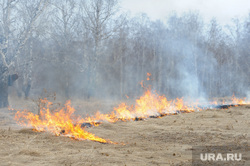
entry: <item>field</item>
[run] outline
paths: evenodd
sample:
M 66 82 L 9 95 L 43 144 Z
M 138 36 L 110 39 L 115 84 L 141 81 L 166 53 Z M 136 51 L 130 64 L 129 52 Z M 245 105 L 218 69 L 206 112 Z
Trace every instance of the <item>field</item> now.
M 103 144 L 96 142 L 86 140 L 82 141 L 73 140 L 66 137 L 55 136 L 46 132 L 35 132 L 28 128 L 23 128 L 18 126 L 13 119 L 14 112 L 7 109 L 0 109 L 0 156 L 1 166 L 54 165 L 76 166 L 89 165 L 99 166 L 120 165 L 126 166 L 133 165 L 191 165 L 192 150 L 192 146 L 202 145 L 240 145 L 249 144 L 250 136 L 250 105 L 244 105 L 246 106 L 234 107 L 227 109 L 209 109 L 204 111 L 168 116 L 161 118 L 154 118 L 141 121 L 120 122 L 112 123 L 104 123 L 97 127 L 88 128 L 87 130 L 93 133 L 97 136 L 116 142 L 121 143 L 116 145 L 110 144 Z M 82 105 L 74 104 L 77 109 L 79 109 L 78 113 L 82 112 L 87 113 L 86 109 L 100 109 L 105 106 L 107 109 L 112 108 L 116 103 L 103 104 L 98 102 L 86 102 Z M 32 108 L 36 105 L 31 101 L 19 101 L 11 98 L 11 103 L 14 108 L 23 108 L 28 107 Z

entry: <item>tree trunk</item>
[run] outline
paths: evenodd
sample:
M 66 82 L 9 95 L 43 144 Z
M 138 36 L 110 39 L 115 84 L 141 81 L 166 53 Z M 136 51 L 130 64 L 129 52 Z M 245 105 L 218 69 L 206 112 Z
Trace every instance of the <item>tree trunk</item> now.
M 92 82 L 92 78 L 93 80 L 92 75 L 92 66 L 91 68 L 92 64 L 92 61 L 90 61 L 90 63 L 88 65 L 88 74 L 87 72 L 88 76 L 88 83 L 87 87 L 88 85 L 87 90 L 87 98 L 89 99 L 92 95 L 92 85 L 93 87 Z
M 29 65 L 27 67 L 27 75 L 26 80 L 27 78 L 27 83 L 26 88 L 24 92 L 25 96 L 25 98 L 26 100 L 29 96 L 32 83 L 32 79 L 33 63 L 33 40 L 31 39 L 29 47 L 29 63 L 28 63 Z
M 123 69 L 123 57 L 120 57 L 120 98 L 123 99 L 123 85 L 124 87 L 123 83 L 124 84 L 123 74 L 124 76 Z
M 8 75 L 4 73 L 5 74 L 1 74 L 0 77 L 0 108 L 8 107 L 9 106 L 8 99 Z
M 31 84 L 29 82 L 25 89 L 24 93 L 25 95 L 25 99 L 28 99 L 30 90 L 31 88 Z
M 162 54 L 160 51 L 159 56 L 159 61 L 158 62 L 159 66 L 158 81 L 158 91 L 161 92 L 162 88 L 162 68 L 163 64 L 162 66 L 163 61 L 162 63 L 163 57 L 162 59 Z

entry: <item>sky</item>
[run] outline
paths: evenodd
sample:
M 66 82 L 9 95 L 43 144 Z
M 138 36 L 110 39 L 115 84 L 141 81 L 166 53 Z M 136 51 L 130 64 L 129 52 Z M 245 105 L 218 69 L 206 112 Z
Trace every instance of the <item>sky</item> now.
M 250 0 L 121 0 L 121 6 L 124 11 L 129 10 L 131 15 L 134 16 L 142 12 L 147 14 L 151 20 L 155 20 L 159 19 L 163 21 L 174 11 L 178 14 L 185 12 L 192 11 L 198 11 L 202 16 L 205 20 L 207 22 L 213 18 L 215 18 L 222 24 L 229 24 L 232 18 L 239 17 L 237 18 L 244 19 L 250 12 Z

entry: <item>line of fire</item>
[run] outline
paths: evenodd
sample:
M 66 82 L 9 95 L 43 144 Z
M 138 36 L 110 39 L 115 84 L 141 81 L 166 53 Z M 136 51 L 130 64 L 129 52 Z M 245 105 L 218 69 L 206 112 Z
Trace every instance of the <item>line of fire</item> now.
M 0 0 L 0 165 L 38 166 L 71 166 L 94 165 L 102 166 L 119 165 L 125 166 L 144 165 L 170 166 L 175 165 L 250 165 L 250 119 L 250 0 L 110 0 Z
M 149 87 L 144 87 L 143 80 L 140 84 L 144 90 L 144 94 L 140 98 L 136 99 L 136 104 L 132 105 L 128 105 L 127 103 L 122 103 L 118 106 L 113 108 L 112 112 L 104 114 L 97 111 L 94 115 L 90 116 L 74 116 L 75 109 L 71 106 L 71 102 L 68 100 L 64 107 L 51 110 L 50 106 L 54 104 L 46 99 L 40 99 L 43 106 L 45 107 L 41 107 L 38 114 L 35 114 L 26 110 L 22 111 L 18 111 L 15 115 L 15 119 L 19 124 L 24 126 L 31 127 L 36 131 L 40 132 L 45 131 L 51 132 L 57 136 L 65 136 L 69 137 L 73 139 L 82 140 L 86 139 L 102 143 L 106 143 L 117 144 L 117 143 L 106 139 L 100 138 L 86 131 L 86 128 L 90 127 L 97 126 L 104 122 L 114 123 L 118 121 L 137 121 L 144 120 L 148 118 L 160 118 L 166 116 L 172 115 L 176 115 L 182 113 L 189 113 L 197 111 L 201 111 L 208 108 L 227 109 L 233 107 L 250 104 L 246 99 L 239 99 L 232 95 L 231 101 L 223 101 L 219 103 L 215 101 L 208 103 L 201 103 L 198 101 L 194 103 L 185 103 L 182 98 L 177 98 L 174 100 L 169 100 L 164 96 L 159 95 Z M 147 72 L 147 81 L 149 81 L 151 74 Z

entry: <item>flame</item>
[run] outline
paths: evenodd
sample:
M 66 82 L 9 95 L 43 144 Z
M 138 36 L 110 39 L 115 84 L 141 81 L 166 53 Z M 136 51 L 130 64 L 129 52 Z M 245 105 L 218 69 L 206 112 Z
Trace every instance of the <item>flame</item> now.
M 72 107 L 70 101 L 67 101 L 64 108 L 60 109 L 53 110 L 50 110 L 50 106 L 53 104 L 46 99 L 44 99 L 43 102 L 46 103 L 46 107 L 40 109 L 40 115 L 34 114 L 26 110 L 22 111 L 23 112 L 19 111 L 15 114 L 15 119 L 17 120 L 19 124 L 26 126 L 31 126 L 37 131 L 48 131 L 56 135 L 57 136 L 61 136 L 59 135 L 70 137 L 74 139 L 82 140 L 86 140 L 86 139 L 102 143 L 113 143 L 114 145 L 114 142 L 95 136 L 95 135 L 84 130 L 79 122 L 84 121 L 80 117 L 74 116 L 75 109 Z
M 188 111 L 189 108 L 188 107 L 184 105 L 183 100 L 183 98 L 179 98 L 181 99 L 177 98 L 175 104 L 177 109 L 180 110 L 184 110 L 182 109 L 186 110 L 187 109 Z
M 14 111 L 14 109 L 9 106 L 8 107 L 9 112 L 10 111 Z
M 147 81 L 151 80 L 150 79 L 151 73 L 147 73 Z
M 125 103 L 121 103 L 118 107 L 114 107 L 114 111 L 110 113 L 106 114 L 102 114 L 98 112 L 93 116 L 85 118 L 85 122 L 86 121 L 97 127 L 96 122 L 100 122 L 99 123 L 104 121 L 113 123 L 119 121 L 126 121 L 140 119 L 145 119 L 151 117 L 160 117 L 165 115 L 174 114 L 181 110 L 187 112 L 193 112 L 195 109 L 186 105 L 184 105 L 183 99 L 169 100 L 169 102 L 165 96 L 161 96 L 155 92 L 153 92 L 149 89 L 148 88 L 140 98 L 136 100 L 136 104 L 134 105 L 128 105 Z
M 246 98 L 240 99 L 235 97 L 235 96 L 233 93 L 232 99 L 232 103 L 235 104 L 240 105 L 244 104 L 248 104 L 246 100 Z
M 31 126 L 37 131 L 48 131 L 58 136 L 67 136 L 75 139 L 82 140 L 86 140 L 86 139 L 103 143 L 114 143 L 114 142 L 100 138 L 91 133 L 85 131 L 84 127 L 80 126 L 84 123 L 87 123 L 93 126 L 97 126 L 104 121 L 112 123 L 119 121 L 126 121 L 140 119 L 145 119 L 153 116 L 155 117 L 159 117 L 173 113 L 177 113 L 178 110 L 188 110 L 188 112 L 194 111 L 194 109 L 190 107 L 184 105 L 183 99 L 172 100 L 168 101 L 166 97 L 158 95 L 156 92 L 153 92 L 148 88 L 141 97 L 136 100 L 136 105 L 128 105 L 125 103 L 121 103 L 117 108 L 116 106 L 111 113 L 103 114 L 98 111 L 92 116 L 88 116 L 84 118 L 79 117 L 74 115 L 75 109 L 71 105 L 70 101 L 66 102 L 64 108 L 53 110 L 50 109 L 50 107 L 53 103 L 48 101 L 47 99 L 42 100 L 42 103 L 47 103 L 40 110 L 40 114 L 38 115 L 33 113 L 26 110 L 22 111 L 16 111 L 15 118 L 19 124 L 26 126 Z
M 144 87 L 143 80 L 140 82 L 141 87 Z
M 209 103 L 212 105 L 218 105 L 218 102 L 217 101 L 213 101 Z
M 144 94 L 140 98 L 136 99 L 134 105 L 129 105 L 125 103 L 121 103 L 118 107 L 114 107 L 112 112 L 104 114 L 98 111 L 92 116 L 87 116 L 84 118 L 74 115 L 75 109 L 71 105 L 70 101 L 66 102 L 64 108 L 52 110 L 51 111 L 50 107 L 53 103 L 49 102 L 47 99 L 41 100 L 42 106 L 43 106 L 40 110 L 40 114 L 38 115 L 31 113 L 26 110 L 22 111 L 17 111 L 15 118 L 19 124 L 26 126 L 31 126 L 37 131 L 48 131 L 58 136 L 65 136 L 80 140 L 86 140 L 86 139 L 103 143 L 117 144 L 117 143 L 98 137 L 91 133 L 87 132 L 82 124 L 86 123 L 92 126 L 99 126 L 102 122 L 106 122 L 113 123 L 119 121 L 140 120 L 152 117 L 160 117 L 172 114 L 176 114 L 182 112 L 188 113 L 203 109 L 197 105 L 202 104 L 198 102 L 190 104 L 184 102 L 182 98 L 177 98 L 174 100 L 168 100 L 164 95 L 160 95 L 154 91 L 151 90 L 150 85 L 148 88 L 144 87 L 143 81 L 140 82 L 141 86 L 145 89 Z M 233 94 L 232 99 L 232 103 L 236 105 L 243 104 L 247 104 L 246 99 L 238 99 Z M 150 80 L 151 73 L 147 73 L 147 80 Z M 209 104 L 218 105 L 217 100 Z M 225 100 L 221 103 L 225 104 Z
M 202 104 L 197 101 L 197 102 L 189 104 L 184 102 L 183 98 L 177 98 L 174 100 L 167 100 L 167 99 L 163 94 L 162 96 L 153 91 L 149 88 L 147 88 L 142 96 L 136 100 L 134 105 L 128 105 L 125 103 L 121 103 L 118 107 L 114 107 L 114 108 L 113 112 L 107 114 L 103 114 L 99 112 L 97 112 L 94 116 L 85 118 L 85 120 L 95 126 L 99 125 L 100 123 L 104 121 L 113 123 L 119 121 L 126 121 L 140 119 L 144 119 L 152 117 L 160 117 L 171 114 L 175 114 L 181 112 L 190 113 L 188 112 L 193 112 L 196 110 L 202 110 L 202 107 L 198 106 L 198 105 Z M 247 102 L 243 99 L 238 99 L 234 97 L 232 99 L 233 104 L 237 105 L 240 104 L 246 104 Z M 218 101 L 215 101 L 211 103 L 214 105 L 218 105 Z M 97 125 L 96 122 L 100 122 Z M 141 84 L 143 84 L 142 81 Z M 225 103 L 225 101 L 222 102 Z

